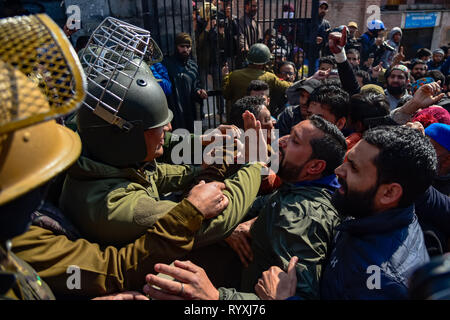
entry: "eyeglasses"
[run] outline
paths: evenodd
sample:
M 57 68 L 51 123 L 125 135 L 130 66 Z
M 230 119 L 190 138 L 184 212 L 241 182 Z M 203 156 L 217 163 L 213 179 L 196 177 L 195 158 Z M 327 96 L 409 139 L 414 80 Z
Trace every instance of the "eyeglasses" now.
M 292 72 L 284 71 L 280 73 L 285 74 L 291 76 L 295 74 L 294 72 Z

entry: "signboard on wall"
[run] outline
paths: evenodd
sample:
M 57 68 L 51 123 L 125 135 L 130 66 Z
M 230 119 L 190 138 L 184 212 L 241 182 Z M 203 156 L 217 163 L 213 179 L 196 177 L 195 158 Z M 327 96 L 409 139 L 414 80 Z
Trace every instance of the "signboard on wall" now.
M 415 12 L 413 13 L 405 13 L 404 15 L 403 24 L 402 28 L 406 29 L 421 28 L 426 28 L 439 26 L 440 22 L 441 12 L 421 12 L 417 13 Z

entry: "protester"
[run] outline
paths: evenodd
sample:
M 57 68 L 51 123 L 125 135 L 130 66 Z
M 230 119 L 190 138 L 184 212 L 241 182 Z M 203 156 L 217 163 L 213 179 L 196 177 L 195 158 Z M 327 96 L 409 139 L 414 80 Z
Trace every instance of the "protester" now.
M 347 26 L 348 30 L 348 40 L 345 48 L 346 50 L 355 49 L 359 52 L 360 50 L 360 45 L 358 41 L 358 39 L 356 35 L 358 31 L 358 26 L 356 22 L 352 21 L 350 22 L 349 22 Z
M 413 76 L 415 80 L 425 77 L 427 70 L 427 65 L 425 61 L 418 59 L 414 59 L 408 67 L 411 71 L 411 75 Z
M 347 58 L 350 63 L 355 71 L 358 70 L 359 70 L 360 60 L 360 54 L 358 50 L 355 49 L 351 49 L 346 52 Z M 348 43 L 348 40 L 347 41 Z
M 389 32 L 387 44 L 391 46 L 391 47 L 395 49 L 394 51 L 390 50 L 386 50 L 382 58 L 383 66 L 386 69 L 390 67 L 392 65 L 394 56 L 397 54 L 400 47 L 400 45 L 403 33 L 400 27 L 395 27 Z
M 295 64 L 289 61 L 283 61 L 285 62 L 281 62 L 278 66 L 278 70 L 277 75 L 280 79 L 293 83 L 295 79 L 296 73 Z
M 436 154 L 430 142 L 417 130 L 404 127 L 391 126 L 373 128 L 365 133 L 362 140 L 349 152 L 348 161 L 335 170 L 342 186 L 334 195 L 333 202 L 342 215 L 355 218 L 344 220 L 337 228 L 338 233 L 334 240 L 333 249 L 325 267 L 321 283 L 321 299 L 408 299 L 408 281 L 413 271 L 429 261 L 421 229 L 414 213 L 413 201 L 429 187 L 436 171 Z M 267 296 L 278 297 L 291 296 L 293 283 L 302 282 L 292 275 L 288 276 L 282 272 L 277 273 L 265 273 L 266 277 L 277 277 L 280 281 L 274 280 L 258 281 L 256 292 L 268 292 Z M 277 286 L 264 285 L 276 282 Z M 418 173 L 412 176 L 411 172 Z
M 308 115 L 308 101 L 311 93 L 322 84 L 321 82 L 315 79 L 306 79 L 294 83 L 286 92 L 290 106 L 288 106 L 278 115 L 278 119 L 275 128 L 279 129 L 279 136 L 281 137 L 290 134 L 292 128 L 297 124 L 303 120 L 306 120 Z
M 281 190 L 256 201 L 249 214 L 258 214 L 250 230 L 252 242 L 251 247 L 253 259 L 243 271 L 240 292 L 235 289 L 223 288 L 216 289 L 201 268 L 189 262 L 176 261 L 174 266 L 159 264 L 155 265 L 155 271 L 173 276 L 177 281 L 182 279 L 178 276 L 183 274 L 184 289 L 180 291 L 180 283 L 168 281 L 152 275 L 147 276 L 144 291 L 150 296 L 157 299 L 194 299 L 227 300 L 258 299 L 253 289 L 263 271 L 273 265 L 286 266 L 293 255 L 299 257 L 295 270 L 300 280 L 296 289 L 297 294 L 305 299 L 317 299 L 319 295 L 319 283 L 321 268 L 327 254 L 327 242 L 333 238 L 333 228 L 339 220 L 329 202 L 335 187 L 333 170 L 342 162 L 346 147 L 344 137 L 336 127 L 320 117 L 314 116 L 310 120 L 302 121 L 294 127 L 286 144 L 282 142 L 281 161 L 279 175 L 284 181 Z M 157 290 L 151 286 L 155 285 L 164 290 Z
M 367 22 L 367 26 L 368 30 L 360 37 L 361 47 L 361 61 L 363 62 L 368 59 L 370 53 L 374 53 L 374 64 L 377 64 L 377 55 L 376 53 L 377 49 L 376 40 L 381 32 L 385 29 L 384 24 L 381 20 L 372 20 Z
M 442 65 L 444 62 L 444 56 L 445 54 L 443 50 L 439 48 L 439 49 L 434 50 L 432 56 L 432 60 L 427 63 L 427 70 L 439 70 Z
M 197 116 L 196 103 L 200 102 L 208 97 L 207 93 L 203 87 L 199 76 L 198 67 L 196 63 L 190 56 L 192 48 L 192 39 L 187 33 L 178 33 L 175 39 L 176 52 L 172 56 L 164 58 L 163 64 L 167 69 L 173 88 L 172 93 L 168 98 L 168 103 L 173 113 L 172 125 L 173 129 L 184 128 L 190 132 L 194 132 L 194 121 L 201 118 Z
M 387 98 L 388 98 L 391 110 L 393 110 L 398 107 L 398 103 L 401 98 L 409 95 L 407 88 L 410 82 L 409 79 L 409 71 L 407 67 L 402 65 L 397 65 L 392 67 L 387 70 L 384 76 L 386 80 L 387 88 L 385 91 Z
M 432 51 L 426 48 L 422 48 L 418 50 L 417 50 L 415 58 L 423 61 L 426 63 L 427 63 L 431 60 L 432 52 Z
M 314 90 L 311 94 L 308 100 L 308 104 L 307 113 L 309 118 L 312 115 L 318 115 L 337 126 L 341 131 L 345 127 L 348 114 L 348 107 L 349 95 L 339 87 L 331 85 L 322 85 Z
M 301 48 L 296 46 L 292 51 L 292 58 L 291 60 L 294 64 L 297 71 L 298 69 L 298 73 L 296 76 L 296 81 L 301 80 L 307 77 L 308 75 L 308 60 L 304 58 L 304 50 Z
M 243 64 L 246 59 L 251 47 L 255 44 L 259 42 L 263 39 L 263 35 L 261 25 L 256 23 L 255 19 L 256 17 L 258 6 L 258 0 L 244 0 L 244 13 L 243 17 L 239 19 L 239 50 L 238 54 L 239 58 L 237 66 L 239 67 L 243 67 Z
M 324 19 L 328 11 L 329 6 L 327 1 L 320 1 L 319 4 L 318 14 L 318 18 L 317 35 L 315 39 L 315 43 L 313 45 L 313 50 L 310 51 L 311 56 L 307 56 L 310 63 L 309 70 L 309 74 L 308 76 L 313 74 L 315 70 L 316 62 L 321 56 L 326 43 L 328 42 L 328 35 L 331 30 L 331 26 L 328 20 Z

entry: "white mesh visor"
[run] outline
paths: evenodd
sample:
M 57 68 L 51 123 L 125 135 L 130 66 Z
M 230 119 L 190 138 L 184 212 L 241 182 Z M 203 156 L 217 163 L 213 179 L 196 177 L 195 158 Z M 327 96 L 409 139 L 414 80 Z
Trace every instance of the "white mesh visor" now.
M 89 87 L 95 86 L 101 93 L 95 96 L 87 91 L 87 95 L 95 101 L 94 105 L 83 104 L 100 117 L 109 123 L 114 124 L 122 128 L 126 125 L 126 120 L 117 116 L 128 91 L 139 70 L 144 60 L 149 65 L 162 61 L 162 52 L 153 40 L 149 31 L 135 26 L 114 18 L 108 17 L 98 26 L 91 36 L 86 47 L 79 54 L 81 63 L 85 71 L 87 78 Z M 117 86 L 123 89 L 115 93 L 108 89 L 113 85 Z M 104 101 L 105 94 L 108 98 L 108 102 Z M 120 83 L 116 80 L 120 74 Z

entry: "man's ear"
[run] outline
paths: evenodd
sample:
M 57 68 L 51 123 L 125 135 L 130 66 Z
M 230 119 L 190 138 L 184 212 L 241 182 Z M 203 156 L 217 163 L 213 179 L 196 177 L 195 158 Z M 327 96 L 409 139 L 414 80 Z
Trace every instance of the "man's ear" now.
M 326 161 L 324 160 L 316 159 L 312 159 L 314 160 L 310 160 L 306 165 L 306 171 L 309 175 L 313 176 L 318 175 L 322 175 L 323 171 L 325 171 L 326 167 Z
M 338 119 L 336 123 L 336 127 L 337 126 L 339 130 L 341 130 L 345 127 L 346 123 L 346 118 L 344 117 L 342 117 Z
M 388 184 L 381 184 L 379 187 L 375 197 L 375 206 L 382 211 L 392 208 L 395 208 L 398 204 L 403 194 L 403 190 L 402 186 L 398 183 L 390 183 Z

